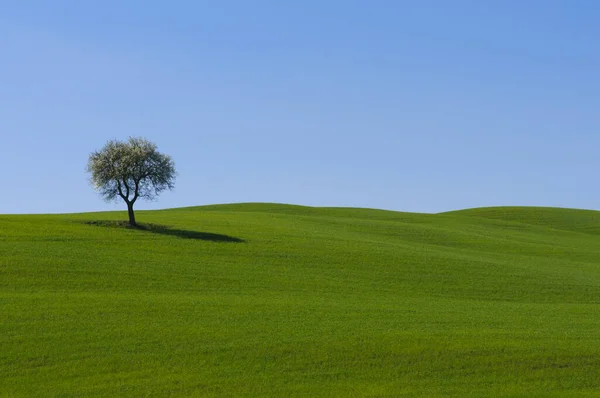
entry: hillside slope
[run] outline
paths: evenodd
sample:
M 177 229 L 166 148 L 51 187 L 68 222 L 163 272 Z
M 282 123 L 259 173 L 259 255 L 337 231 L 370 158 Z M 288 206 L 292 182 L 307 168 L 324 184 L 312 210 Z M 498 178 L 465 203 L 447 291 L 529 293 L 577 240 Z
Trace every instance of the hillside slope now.
M 366 209 L 320 208 L 272 204 L 235 204 L 138 212 L 138 222 L 152 224 L 147 230 L 133 230 L 110 223 L 126 218 L 123 212 L 64 215 L 0 216 L 0 396 L 21 397 L 46 396 L 429 396 L 594 396 L 600 387 L 600 347 L 597 342 L 600 325 L 600 244 L 594 212 L 559 209 L 477 209 L 436 215 L 403 213 Z
M 488 207 L 484 208 L 469 209 L 450 212 L 441 214 L 448 214 L 511 221 L 527 224 L 544 226 L 552 228 L 591 234 L 600 234 L 600 211 L 560 208 L 538 207 Z

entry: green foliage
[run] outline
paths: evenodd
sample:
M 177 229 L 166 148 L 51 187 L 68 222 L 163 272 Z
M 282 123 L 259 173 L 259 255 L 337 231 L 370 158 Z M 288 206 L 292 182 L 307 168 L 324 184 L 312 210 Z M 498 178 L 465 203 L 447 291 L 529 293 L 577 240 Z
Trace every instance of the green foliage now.
M 88 163 L 87 170 L 91 175 L 91 181 L 94 187 L 105 199 L 110 201 L 120 197 L 128 203 L 134 203 L 139 198 L 151 200 L 164 190 L 173 188 L 176 174 L 173 160 L 167 155 L 159 153 L 155 144 L 143 138 L 130 137 L 126 142 L 115 140 L 108 141 L 102 149 L 91 154 Z
M 595 396 L 600 388 L 599 306 L 600 302 L 600 237 L 593 228 L 598 214 L 559 209 L 504 208 L 434 215 L 388 212 L 379 210 L 320 208 L 266 204 L 239 204 L 144 212 L 145 228 L 133 229 L 119 223 L 120 213 L 37 216 L 0 216 L 0 396 L 20 397 L 189 396 L 413 396 L 417 397 L 514 396 Z

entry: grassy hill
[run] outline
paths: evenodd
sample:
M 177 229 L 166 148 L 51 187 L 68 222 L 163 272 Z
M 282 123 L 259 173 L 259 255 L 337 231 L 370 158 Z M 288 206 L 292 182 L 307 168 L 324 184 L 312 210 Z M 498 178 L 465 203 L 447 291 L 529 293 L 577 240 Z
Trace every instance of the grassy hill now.
M 0 216 L 0 397 L 215 396 L 427 396 L 598 396 L 600 378 L 600 212 L 542 208 L 483 208 L 431 215 L 366 209 L 320 208 L 273 204 L 233 204 L 140 212 L 137 221 L 151 225 L 145 230 L 126 229 L 113 221 L 126 219 L 125 213 Z

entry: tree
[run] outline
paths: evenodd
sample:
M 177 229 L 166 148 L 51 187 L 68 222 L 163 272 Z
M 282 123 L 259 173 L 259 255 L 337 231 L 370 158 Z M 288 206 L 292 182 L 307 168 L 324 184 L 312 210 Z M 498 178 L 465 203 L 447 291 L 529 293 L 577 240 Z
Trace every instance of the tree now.
M 108 201 L 117 200 L 120 196 L 127 205 L 130 226 L 137 226 L 133 206 L 139 198 L 153 200 L 164 190 L 173 189 L 176 175 L 174 163 L 170 156 L 159 153 L 155 144 L 143 138 L 130 137 L 127 141 L 110 140 L 98 151 L 93 152 L 89 157 L 87 170 L 91 175 L 91 182 L 95 189 Z

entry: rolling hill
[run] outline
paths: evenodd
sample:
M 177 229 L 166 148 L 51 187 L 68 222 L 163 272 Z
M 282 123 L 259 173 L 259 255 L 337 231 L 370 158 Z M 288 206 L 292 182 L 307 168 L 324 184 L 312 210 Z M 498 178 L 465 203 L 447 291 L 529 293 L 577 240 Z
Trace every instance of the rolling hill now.
M 247 203 L 137 212 L 138 221 L 146 226 L 146 230 L 129 229 L 115 222 L 126 218 L 123 212 L 52 215 L 0 215 L 0 397 L 211 396 L 429 396 L 597 396 L 600 382 L 600 212 L 570 209 L 513 207 L 472 209 L 438 214 L 420 214 L 356 208 L 320 208 L 275 204 Z

